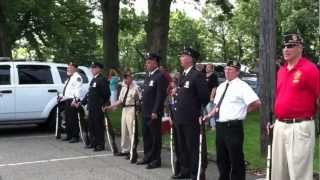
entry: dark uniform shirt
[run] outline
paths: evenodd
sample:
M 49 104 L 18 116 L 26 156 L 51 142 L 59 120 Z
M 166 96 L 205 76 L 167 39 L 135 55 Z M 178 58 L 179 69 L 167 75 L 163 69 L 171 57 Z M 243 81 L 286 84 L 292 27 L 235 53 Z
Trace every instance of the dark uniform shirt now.
M 147 74 L 144 82 L 142 96 L 142 113 L 144 117 L 151 117 L 151 114 L 154 113 L 162 115 L 164 106 L 164 102 L 166 97 L 166 91 L 168 86 L 168 82 L 165 77 L 160 71 L 161 70 L 156 70 L 149 78 L 149 75 Z
M 208 90 L 208 86 L 204 76 L 202 73 L 193 68 L 187 73 L 186 77 L 182 75 L 180 79 L 178 84 L 178 88 L 176 110 L 176 124 L 191 124 L 198 123 L 198 118 L 201 114 L 201 107 L 206 105 L 209 101 Z
M 106 78 L 104 78 L 100 73 L 97 77 L 93 78 L 90 84 L 87 100 L 88 100 L 88 107 L 101 107 L 105 105 L 109 105 L 110 103 L 109 99 L 111 92 L 110 94 L 109 84 Z

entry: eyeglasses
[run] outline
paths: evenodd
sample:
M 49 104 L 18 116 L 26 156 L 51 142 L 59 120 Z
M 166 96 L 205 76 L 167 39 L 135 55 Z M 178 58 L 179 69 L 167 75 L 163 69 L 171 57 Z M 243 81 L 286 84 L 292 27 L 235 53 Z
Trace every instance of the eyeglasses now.
M 287 45 L 283 45 L 283 49 L 286 48 L 288 49 L 293 48 L 299 45 L 297 44 L 285 44 Z

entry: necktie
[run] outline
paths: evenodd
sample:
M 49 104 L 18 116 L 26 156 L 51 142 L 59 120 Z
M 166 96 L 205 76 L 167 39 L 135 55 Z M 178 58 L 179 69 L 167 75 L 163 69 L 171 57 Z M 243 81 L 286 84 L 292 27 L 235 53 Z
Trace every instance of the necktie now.
M 184 76 L 186 76 L 186 72 L 184 70 L 183 75 Z
M 230 83 L 227 83 L 223 93 L 218 103 L 215 108 L 216 108 L 214 115 L 215 120 L 216 119 L 220 119 L 219 118 L 220 107 L 225 96 L 225 94 L 228 88 L 229 84 Z
M 65 92 L 69 82 L 71 78 L 72 77 L 69 77 L 63 90 L 63 96 L 65 96 Z
M 127 87 L 127 90 L 126 90 L 124 98 L 122 104 L 123 102 L 123 106 L 127 105 L 126 104 L 127 97 L 129 90 L 129 84 Z

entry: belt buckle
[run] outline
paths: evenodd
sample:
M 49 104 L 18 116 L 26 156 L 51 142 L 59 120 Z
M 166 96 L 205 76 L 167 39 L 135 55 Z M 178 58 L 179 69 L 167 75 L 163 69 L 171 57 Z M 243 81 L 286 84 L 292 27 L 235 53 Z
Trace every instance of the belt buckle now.
M 227 123 L 227 127 L 230 128 L 231 126 L 231 121 L 228 121 Z

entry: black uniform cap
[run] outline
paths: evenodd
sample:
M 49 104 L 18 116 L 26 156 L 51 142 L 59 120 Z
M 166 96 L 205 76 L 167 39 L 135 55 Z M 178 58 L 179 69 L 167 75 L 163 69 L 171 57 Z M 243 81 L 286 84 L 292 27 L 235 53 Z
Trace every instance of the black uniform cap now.
M 289 33 L 285 35 L 284 34 L 283 43 L 284 44 L 304 44 L 304 41 L 302 37 L 297 33 Z
M 97 67 L 101 69 L 103 69 L 103 65 L 101 63 L 97 62 L 92 62 L 91 64 L 91 68 L 96 68 Z
M 147 53 L 145 57 L 145 60 L 154 60 L 158 63 L 160 63 L 161 58 L 159 54 L 155 53 Z
M 191 56 L 194 60 L 198 60 L 199 56 L 200 58 L 200 53 L 194 49 L 190 47 L 186 47 L 188 48 L 184 48 L 180 55 L 187 55 Z
M 227 66 L 237 68 L 235 69 L 240 69 L 241 68 L 241 64 L 237 61 L 228 61 Z

